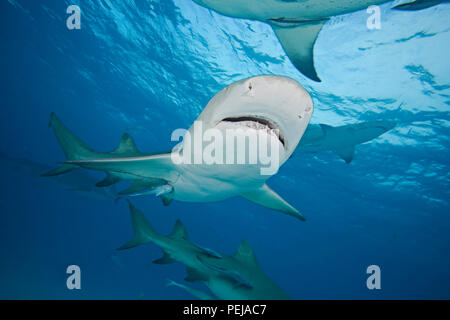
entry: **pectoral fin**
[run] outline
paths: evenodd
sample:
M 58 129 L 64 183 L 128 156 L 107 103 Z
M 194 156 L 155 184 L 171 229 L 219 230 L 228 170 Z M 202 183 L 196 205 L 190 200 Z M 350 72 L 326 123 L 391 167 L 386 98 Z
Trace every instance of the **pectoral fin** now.
M 173 199 L 168 197 L 164 195 L 161 195 L 160 197 L 162 200 L 164 206 L 169 206 L 173 200 Z
M 293 64 L 302 74 L 315 81 L 319 82 L 321 81 L 317 74 L 314 65 L 313 49 L 318 35 L 326 21 L 327 20 L 321 20 L 317 21 L 305 22 L 300 23 L 295 26 L 287 27 L 280 26 L 280 23 L 272 24 L 273 29 L 275 32 L 287 55 Z
M 306 220 L 302 214 L 296 209 L 288 203 L 272 190 L 271 190 L 266 184 L 259 189 L 254 191 L 241 194 L 241 196 L 248 200 L 265 207 L 270 209 L 277 210 L 297 218 L 303 221 Z
M 350 163 L 353 160 L 354 156 L 355 149 L 354 146 L 350 146 L 348 147 L 336 149 L 333 149 L 333 151 L 341 157 L 346 163 Z

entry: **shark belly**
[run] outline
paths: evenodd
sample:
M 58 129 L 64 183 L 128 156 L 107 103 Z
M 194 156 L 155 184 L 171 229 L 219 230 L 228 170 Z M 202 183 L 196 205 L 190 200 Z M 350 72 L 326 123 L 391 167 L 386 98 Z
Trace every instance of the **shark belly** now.
M 385 0 L 374 0 L 370 1 L 356 0 L 333 1 L 325 0 L 321 1 L 313 0 L 307 1 L 297 1 L 287 2 L 283 5 L 279 5 L 280 1 L 272 2 L 276 5 L 270 10 L 265 10 L 263 14 L 266 17 L 274 18 L 274 13 L 279 15 L 287 20 L 292 20 L 300 18 L 305 21 L 308 20 L 314 20 L 328 18 L 334 16 L 345 14 L 361 10 L 373 5 L 377 5 L 389 2 Z
M 339 1 L 319 0 L 296 0 L 286 1 L 268 0 L 258 1 L 254 0 L 242 2 L 236 1 L 232 4 L 224 1 L 198 0 L 193 0 L 199 4 L 214 10 L 224 15 L 239 18 L 258 20 L 267 22 L 273 19 L 280 19 L 291 20 L 291 22 L 313 20 L 321 19 L 357 11 L 364 9 L 372 5 L 377 5 L 385 3 L 390 1 L 384 0 L 373 0 L 369 1 L 359 0 L 343 0 Z
M 173 199 L 186 202 L 210 202 L 223 200 L 263 186 L 265 181 L 269 177 L 260 175 L 258 166 L 236 165 L 224 165 L 187 165 L 182 167 L 182 173 L 173 185 L 174 189 L 173 195 Z

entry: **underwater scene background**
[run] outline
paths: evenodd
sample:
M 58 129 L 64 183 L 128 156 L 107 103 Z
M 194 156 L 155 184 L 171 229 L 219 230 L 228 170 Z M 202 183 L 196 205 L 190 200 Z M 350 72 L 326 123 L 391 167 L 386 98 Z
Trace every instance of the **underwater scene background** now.
M 332 152 L 312 154 L 296 153 L 269 182 L 270 186 L 306 216 L 306 223 L 266 209 L 240 198 L 210 203 L 173 203 L 166 208 L 155 196 L 136 197 L 132 200 L 159 233 L 169 234 L 178 218 L 183 222 L 192 241 L 226 254 L 234 253 L 243 238 L 250 243 L 263 270 L 293 299 L 450 299 L 450 173 L 450 58 L 450 5 L 440 5 L 422 11 L 408 12 L 391 10 L 392 2 L 381 6 L 382 29 L 369 31 L 366 26 L 367 12 L 363 11 L 332 18 L 323 28 L 315 46 L 315 66 L 323 82 L 316 83 L 301 75 L 290 62 L 270 27 L 260 22 L 225 17 L 187 0 L 53 1 L 4 0 L 0 2 L 1 70 L 0 168 L 1 172 L 0 221 L 0 299 L 191 299 L 190 295 L 177 287 L 166 287 L 166 278 L 182 282 L 186 272 L 182 264 L 156 265 L 151 262 L 161 255 L 160 249 L 152 244 L 125 251 L 114 250 L 132 237 L 132 230 L 127 204 L 94 185 L 104 177 L 99 173 L 80 170 L 79 174 L 87 176 L 79 183 L 78 172 L 73 172 L 73 184 L 39 176 L 66 159 L 48 124 L 52 111 L 81 138 L 96 150 L 108 151 L 116 148 L 124 131 L 132 135 L 141 151 L 151 152 L 169 150 L 175 145 L 169 138 L 175 128 L 188 128 L 215 93 L 235 81 L 261 74 L 283 75 L 297 80 L 312 96 L 315 108 L 311 122 L 337 126 L 365 121 L 388 120 L 398 123 L 394 129 L 367 143 L 357 146 L 354 160 L 349 165 Z M 82 30 L 68 30 L 66 8 L 72 4 L 79 5 L 82 11 Z M 66 268 L 74 263 L 82 269 L 82 290 L 68 290 Z M 381 290 L 367 290 L 368 265 L 378 265 L 381 269 Z

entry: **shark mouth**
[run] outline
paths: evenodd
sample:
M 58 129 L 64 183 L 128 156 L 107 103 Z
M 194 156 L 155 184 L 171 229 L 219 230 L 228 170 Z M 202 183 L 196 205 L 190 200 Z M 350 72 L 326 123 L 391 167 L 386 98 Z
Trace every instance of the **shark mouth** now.
M 259 130 L 263 130 L 272 131 L 277 137 L 283 146 L 286 147 L 285 142 L 285 138 L 280 129 L 276 125 L 269 121 L 265 119 L 259 118 L 252 116 L 243 116 L 239 117 L 229 117 L 225 118 L 220 122 L 225 122 L 238 123 L 244 126 L 254 129 Z
M 315 24 L 322 23 L 325 21 L 330 20 L 327 18 L 311 20 L 309 20 L 290 18 L 280 17 L 278 18 L 271 18 L 267 19 L 268 22 L 277 25 L 281 27 L 293 27 L 305 24 Z

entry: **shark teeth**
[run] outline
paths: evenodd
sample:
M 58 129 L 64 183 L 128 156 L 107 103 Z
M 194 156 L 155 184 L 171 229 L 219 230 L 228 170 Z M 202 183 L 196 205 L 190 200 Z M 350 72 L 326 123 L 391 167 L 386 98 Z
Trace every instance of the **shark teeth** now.
M 277 126 L 268 120 L 251 116 L 243 116 L 241 117 L 229 117 L 222 120 L 224 122 L 239 123 L 239 125 L 245 126 L 253 129 L 260 130 L 265 130 L 269 133 L 274 133 L 285 148 L 285 140 L 284 136 Z

